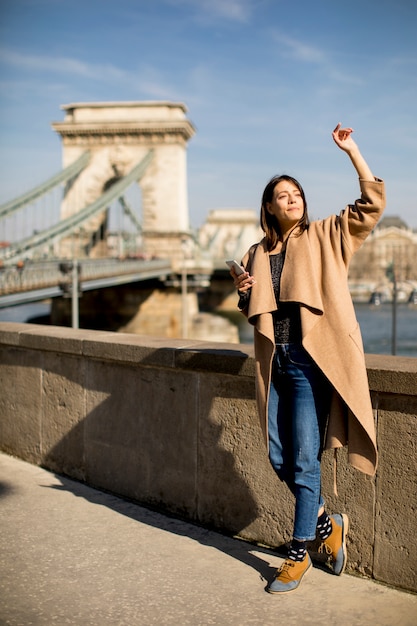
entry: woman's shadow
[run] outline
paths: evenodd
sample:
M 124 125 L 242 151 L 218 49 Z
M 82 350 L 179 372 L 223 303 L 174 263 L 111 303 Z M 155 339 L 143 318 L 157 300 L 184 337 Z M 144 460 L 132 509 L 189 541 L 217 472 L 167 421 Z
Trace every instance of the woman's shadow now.
M 157 529 L 161 531 L 192 539 L 203 546 L 214 548 L 254 569 L 259 574 L 259 579 L 267 585 L 273 578 L 279 564 L 278 559 L 287 557 L 287 543 L 275 548 L 267 548 L 221 532 L 192 523 L 186 520 L 171 516 L 165 512 L 158 511 L 107 492 L 95 489 L 87 485 L 58 474 L 53 474 L 62 484 L 45 487 L 61 491 L 66 491 L 86 500 L 93 504 L 106 507 L 137 522 Z

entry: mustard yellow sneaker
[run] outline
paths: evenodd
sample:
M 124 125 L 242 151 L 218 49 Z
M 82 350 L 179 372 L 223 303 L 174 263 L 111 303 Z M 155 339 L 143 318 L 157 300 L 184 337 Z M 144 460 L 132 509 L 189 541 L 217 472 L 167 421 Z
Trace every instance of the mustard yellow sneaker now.
M 283 593 L 295 590 L 299 585 L 302 579 L 312 566 L 311 560 L 307 552 L 303 561 L 298 562 L 288 559 L 286 559 L 281 567 L 277 570 L 276 577 L 266 590 L 270 593 Z
M 327 554 L 330 557 L 333 569 L 333 573 L 336 575 L 341 575 L 346 567 L 347 557 L 346 540 L 348 529 L 348 517 L 344 514 L 335 514 L 330 516 L 332 524 L 332 531 L 329 537 L 323 541 L 319 548 L 319 552 Z

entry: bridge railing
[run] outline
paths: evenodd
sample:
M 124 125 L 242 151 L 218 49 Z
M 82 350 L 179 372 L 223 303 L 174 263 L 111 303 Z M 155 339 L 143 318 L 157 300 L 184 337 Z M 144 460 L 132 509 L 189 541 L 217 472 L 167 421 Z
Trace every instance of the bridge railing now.
M 55 261 L 47 261 L 43 262 L 26 264 L 22 263 L 15 266 L 7 266 L 0 271 L 0 295 L 32 290 L 57 285 L 62 279 L 62 273 L 59 268 L 59 264 Z
M 66 259 L 56 259 L 48 261 L 20 263 L 15 266 L 8 266 L 0 270 L 0 298 L 4 295 L 58 286 L 71 282 L 71 277 L 68 270 L 73 261 Z M 79 268 L 79 280 L 82 289 L 84 283 L 106 278 L 126 276 L 138 277 L 139 274 L 145 279 L 170 272 L 170 262 L 165 259 L 128 259 L 124 260 L 108 259 L 85 259 L 77 261 Z

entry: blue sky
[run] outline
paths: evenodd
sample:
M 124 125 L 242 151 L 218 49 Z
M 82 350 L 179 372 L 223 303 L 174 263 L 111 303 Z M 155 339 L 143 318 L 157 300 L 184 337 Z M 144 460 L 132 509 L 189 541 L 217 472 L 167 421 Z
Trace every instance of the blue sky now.
M 42 182 L 61 168 L 61 141 L 49 125 L 64 118 L 59 105 L 75 102 L 153 100 L 184 102 L 197 132 L 188 147 L 188 183 L 191 226 L 200 226 L 212 208 L 259 208 L 261 193 L 268 179 L 276 173 L 291 173 L 303 184 L 313 219 L 338 211 L 357 197 L 357 180 L 347 156 L 334 145 L 330 133 L 338 121 L 355 128 L 355 138 L 376 175 L 385 179 L 387 186 L 387 214 L 399 215 L 412 227 L 417 229 L 417 4 L 412 0 L 292 0 L 99 0 L 0 0 L 0 203 Z

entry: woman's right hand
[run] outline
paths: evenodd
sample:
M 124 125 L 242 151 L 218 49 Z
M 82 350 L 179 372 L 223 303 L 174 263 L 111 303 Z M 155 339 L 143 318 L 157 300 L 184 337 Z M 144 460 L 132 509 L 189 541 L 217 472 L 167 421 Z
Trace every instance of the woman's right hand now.
M 234 284 L 236 288 L 240 293 L 244 293 L 248 291 L 257 281 L 251 276 L 250 276 L 249 272 L 245 272 L 239 275 L 237 275 L 233 268 L 229 271 L 234 281 Z

